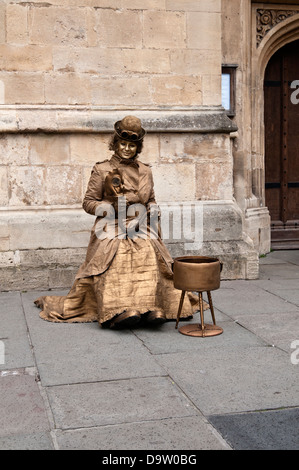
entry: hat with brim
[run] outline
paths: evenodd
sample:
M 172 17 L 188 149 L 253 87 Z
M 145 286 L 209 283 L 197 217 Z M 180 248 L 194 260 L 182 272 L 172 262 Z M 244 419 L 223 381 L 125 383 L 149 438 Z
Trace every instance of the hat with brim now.
M 134 116 L 127 116 L 120 121 L 117 121 L 114 126 L 115 131 L 118 136 L 119 137 L 124 140 L 132 142 L 136 142 L 140 141 L 145 137 L 146 131 L 142 128 L 140 119 Z

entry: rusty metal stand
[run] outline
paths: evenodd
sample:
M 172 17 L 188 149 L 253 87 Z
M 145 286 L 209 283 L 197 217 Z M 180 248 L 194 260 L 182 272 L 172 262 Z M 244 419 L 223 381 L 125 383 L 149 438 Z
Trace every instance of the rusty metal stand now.
M 198 292 L 199 296 L 199 304 L 201 323 L 199 324 L 193 324 L 185 325 L 179 328 L 179 332 L 185 335 L 199 337 L 204 337 L 215 336 L 219 335 L 223 333 L 223 329 L 216 325 L 214 310 L 212 300 L 211 292 L 207 291 L 210 309 L 213 322 L 213 325 L 204 323 L 204 315 L 203 300 L 202 291 Z M 185 291 L 182 291 L 179 306 L 175 328 L 177 329 L 180 318 L 181 313 L 184 299 L 185 295 Z

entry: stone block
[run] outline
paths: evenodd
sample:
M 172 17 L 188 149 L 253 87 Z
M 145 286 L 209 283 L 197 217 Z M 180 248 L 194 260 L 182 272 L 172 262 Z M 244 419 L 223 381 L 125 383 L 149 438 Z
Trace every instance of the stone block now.
M 13 164 L 19 166 L 28 164 L 29 142 L 28 136 L 21 134 L 4 134 L 0 136 L 0 164 L 9 165 Z
M 120 0 L 120 2 L 122 6 L 122 8 L 137 10 L 141 9 L 144 10 L 156 10 L 154 9 L 161 10 L 165 10 L 165 0 L 143 0 L 141 3 L 140 0 L 131 0 L 128 5 L 127 0 Z M 119 7 L 119 3 L 118 1 L 118 5 Z
M 28 15 L 28 8 L 20 5 L 12 4 L 8 4 L 6 8 L 6 26 L 7 42 L 13 44 L 28 44 L 28 23 L 27 19 Z
M 1 1 L 0 6 L 0 44 L 6 42 L 6 3 L 3 1 Z
M 18 258 L 18 265 L 26 268 L 33 267 L 38 267 L 53 268 L 53 266 L 60 267 L 65 267 L 76 268 L 85 257 L 86 252 L 86 248 L 81 248 L 77 247 L 75 248 L 59 248 L 28 250 L 18 250 L 15 252 L 10 252 L 9 260 L 14 263 L 14 259 Z M 18 256 L 15 255 L 18 251 Z
M 62 204 L 64 205 L 80 203 L 82 202 L 82 171 L 80 167 L 74 166 L 60 165 L 62 166 L 50 166 L 45 169 L 45 203 L 50 205 L 54 204 Z
M 231 162 L 225 163 L 204 162 L 196 165 L 196 179 L 197 183 L 196 194 L 196 198 L 202 200 L 231 200 L 233 196 L 232 170 L 232 166 Z
M 0 254 L 0 268 L 7 267 L 14 267 L 15 265 L 16 256 L 14 251 L 1 251 Z M 7 228 L 9 229 L 8 225 Z M 9 230 L 8 233 L 9 235 Z M 19 255 L 19 250 L 18 253 Z
M 0 220 L 0 242 L 1 262 L 3 262 L 3 257 L 2 259 L 3 253 L 9 252 L 8 253 L 8 258 L 10 255 L 10 251 L 9 253 L 10 245 L 10 227 L 8 224 L 7 220 Z M 4 258 L 4 259 L 6 263 L 6 254 Z M 1 217 L 2 219 L 2 215 L 1 213 Z
M 270 222 L 271 222 L 269 213 L 268 208 L 264 207 L 258 208 L 250 208 L 246 210 L 245 223 L 245 230 L 252 240 L 256 249 L 258 250 L 259 254 L 265 254 L 270 252 L 271 246 L 271 235 Z
M 92 166 L 93 168 L 93 163 L 88 166 L 89 167 L 84 167 L 82 168 L 83 180 L 83 195 L 85 194 L 88 184 L 89 180 L 91 176 Z
M 109 146 L 110 136 L 107 134 L 88 134 L 72 134 L 70 137 L 70 145 L 71 161 L 76 164 L 88 165 L 88 169 L 89 167 L 97 162 L 103 161 L 111 158 L 112 154 L 109 150 Z
M 121 75 L 133 73 L 170 73 L 170 64 L 169 53 L 167 50 L 126 48 L 122 49 L 118 48 L 107 48 L 97 47 L 68 48 L 60 46 L 53 47 L 53 62 L 54 70 L 60 72 L 71 72 L 110 75 Z
M 86 11 L 79 8 L 58 6 L 46 6 L 44 7 L 32 8 L 29 12 L 29 35 L 31 43 L 38 44 L 59 44 L 71 46 L 87 45 L 87 32 Z
M 138 11 L 133 11 L 106 9 L 98 9 L 96 12 L 96 27 L 98 35 L 98 44 L 102 47 L 123 47 L 142 48 L 142 14 Z
M 8 192 L 8 183 L 7 168 L 5 167 L 0 166 L 0 206 L 7 206 L 9 201 Z
M 54 266 L 48 272 L 48 283 L 50 289 L 54 289 L 67 287 L 71 288 L 74 282 L 77 271 L 79 266 L 75 268 L 73 268 L 66 266 L 62 268 L 58 268 Z
M 59 120 L 57 116 L 60 112 L 55 109 L 50 109 L 43 105 L 36 107 L 28 107 L 28 110 L 24 107 L 18 107 L 16 111 L 15 110 L 16 118 L 15 116 L 17 127 L 19 132 L 27 133 L 38 132 L 43 132 L 43 131 L 52 133 L 57 131 L 59 124 Z
M 221 17 L 220 13 L 206 12 L 186 12 L 187 24 L 187 46 L 192 49 L 209 50 L 221 50 Z
M 96 28 L 96 9 L 94 8 L 85 8 L 86 22 L 87 47 L 96 47 L 98 38 Z M 85 2 L 83 6 L 88 7 L 88 6 Z
M 202 104 L 202 95 L 201 76 L 167 76 L 154 76 L 151 80 L 151 90 L 153 103 L 157 105 L 179 105 L 184 106 L 193 105 L 193 106 Z
M 195 75 L 218 74 L 220 75 L 221 55 L 221 51 L 219 50 L 178 49 L 170 51 L 171 71 L 179 75 L 183 69 L 185 74 Z
M 24 72 L 32 72 L 36 71 L 39 72 L 51 70 L 52 66 L 52 50 L 50 45 L 20 45 L 0 44 L 0 70 Z
M 125 106 L 140 105 L 140 103 L 147 105 L 151 104 L 150 79 L 146 77 L 139 77 L 137 76 L 125 78 L 121 78 L 113 76 L 109 78 L 104 78 L 93 76 L 90 81 L 91 85 L 92 101 L 92 105 L 98 105 L 109 106 L 118 105 Z
M 91 100 L 90 95 L 90 87 L 88 79 L 86 76 L 79 75 L 72 73 L 62 73 L 58 74 L 45 74 L 45 102 L 49 104 L 66 104 L 70 105 L 79 104 L 89 104 Z
M 144 11 L 144 37 L 143 39 L 145 48 L 162 48 L 166 49 L 185 48 L 186 33 L 185 28 L 185 17 L 184 13 L 178 12 L 152 11 Z
M 175 202 L 184 201 L 193 201 L 195 198 L 195 170 L 194 165 L 185 163 L 180 165 L 162 164 L 153 164 L 152 168 L 157 202 L 166 202 L 171 201 Z
M 29 137 L 30 141 L 29 156 L 29 160 L 31 164 L 36 165 L 44 164 L 47 165 L 53 165 L 69 163 L 70 157 L 70 148 L 69 140 L 70 138 L 68 134 L 34 134 Z
M 197 12 L 195 11 L 204 12 L 221 12 L 221 0 L 165 0 L 166 4 L 166 10 L 184 11 Z
M 39 167 L 24 166 L 18 167 L 10 165 L 8 173 L 9 206 L 19 206 L 42 205 L 44 202 L 44 193 L 45 173 L 43 168 Z
M 0 81 L 2 82 L 4 89 L 4 100 L 5 104 L 40 104 L 44 103 L 44 79 L 43 74 L 39 73 L 13 72 L 6 73 L 0 72 Z
M 147 164 L 151 164 L 156 163 L 159 161 L 160 151 L 160 140 L 158 135 L 152 134 L 148 134 L 145 139 L 142 152 L 139 156 L 139 160 L 144 163 Z
M 164 163 L 165 161 L 178 163 L 186 161 L 193 162 L 213 161 L 214 162 L 226 162 L 231 160 L 230 151 L 230 139 L 224 134 L 198 134 L 176 133 L 168 134 L 162 133 L 160 137 L 160 149 L 161 159 Z
M 63 46 L 53 46 L 53 65 L 54 71 L 63 72 L 88 73 L 95 74 L 119 74 L 124 72 L 123 66 L 122 64 L 124 51 L 118 48 L 108 49 L 96 46 L 94 47 L 74 47 L 70 48 Z
M 203 219 L 204 231 L 203 242 L 228 242 L 231 240 L 242 240 L 243 236 L 243 229 L 242 214 L 236 203 L 220 201 L 218 202 L 208 201 L 203 203 Z
M 94 217 L 84 213 L 83 209 L 75 209 L 71 210 L 63 209 L 57 210 L 17 211 L 14 218 L 9 214 L 3 216 L 4 222 L 9 223 L 10 229 L 10 249 L 15 250 L 58 249 L 87 247 L 90 235 L 91 227 L 94 221 Z
M 129 73 L 136 73 L 161 74 L 170 73 L 170 64 L 169 51 L 164 49 L 123 49 L 122 52 L 122 58 L 121 62 L 124 72 Z
M 206 106 L 221 106 L 222 102 L 221 89 L 221 78 L 220 74 L 212 75 L 208 74 L 202 76 L 202 91 L 203 89 L 202 98 L 202 104 Z M 218 65 L 220 69 L 220 61 Z

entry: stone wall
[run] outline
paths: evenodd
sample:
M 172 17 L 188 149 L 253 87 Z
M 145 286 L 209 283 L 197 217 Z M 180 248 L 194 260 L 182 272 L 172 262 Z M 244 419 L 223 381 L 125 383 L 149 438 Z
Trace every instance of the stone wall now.
M 0 4 L 0 80 L 2 84 L 2 104 L 69 105 L 91 105 L 128 107 L 221 105 L 219 65 L 221 61 L 221 1 L 147 0 L 143 1 L 97 0 L 86 1 L 60 0 L 22 2 L 2 0 Z
M 36 288 L 42 289 L 70 287 L 79 264 L 83 261 L 94 218 L 83 211 L 81 205 L 93 163 L 111 157 L 108 146 L 114 122 L 128 114 L 138 114 L 148 132 L 140 159 L 152 166 L 157 202 L 164 203 L 202 202 L 204 209 L 204 240 L 200 253 L 220 256 L 225 262 L 223 278 L 256 278 L 258 274 L 258 258 L 252 243 L 244 234 L 244 216 L 234 199 L 232 143 L 230 134 L 237 129 L 221 108 L 221 0 L 129 0 L 60 0 L 20 2 L 0 0 L 0 290 Z M 184 254 L 184 246 L 169 239 L 167 243 L 173 256 Z

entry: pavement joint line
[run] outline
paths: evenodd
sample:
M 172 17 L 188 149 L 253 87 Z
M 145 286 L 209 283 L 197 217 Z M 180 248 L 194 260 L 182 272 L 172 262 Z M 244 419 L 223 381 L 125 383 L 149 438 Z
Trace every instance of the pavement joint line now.
M 46 390 L 42 385 L 37 361 L 35 355 L 34 346 L 31 337 L 29 327 L 25 313 L 24 302 L 22 294 L 24 292 L 20 292 L 20 296 L 23 316 L 26 325 L 27 335 L 28 340 L 32 354 L 33 359 L 35 366 L 31 368 L 36 370 L 36 380 L 39 391 L 44 404 L 46 416 L 49 424 L 50 434 L 52 441 L 52 443 L 55 450 L 57 447 L 56 437 L 54 441 L 51 431 L 55 425 L 54 415 L 50 404 Z

